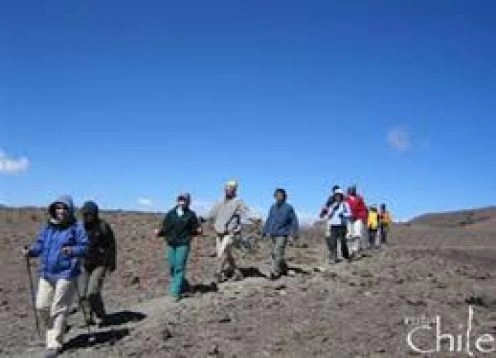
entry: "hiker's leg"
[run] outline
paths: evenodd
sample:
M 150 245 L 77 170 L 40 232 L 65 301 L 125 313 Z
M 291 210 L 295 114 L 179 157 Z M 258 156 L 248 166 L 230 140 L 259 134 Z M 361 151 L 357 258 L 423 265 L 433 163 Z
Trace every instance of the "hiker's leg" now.
M 90 303 L 91 312 L 95 314 L 97 318 L 103 320 L 106 315 L 104 304 L 101 294 L 106 272 L 106 268 L 103 266 L 99 266 L 92 271 L 90 277 L 87 290 L 89 303 Z
M 175 247 L 175 260 L 174 275 L 171 283 L 170 292 L 174 297 L 179 297 L 183 292 L 183 285 L 185 280 L 187 263 L 190 248 L 189 245 L 180 245 Z
M 345 226 L 341 226 L 339 231 L 339 235 L 337 239 L 338 243 L 339 241 L 341 245 L 341 250 L 342 256 L 343 258 L 348 259 L 350 258 L 349 252 L 347 244 L 347 240 L 346 236 L 347 234 L 347 230 Z
M 77 279 L 77 288 L 79 291 L 79 296 L 82 302 L 78 302 L 79 304 L 84 306 L 84 309 L 86 313 L 90 313 L 90 306 L 89 299 L 88 288 L 91 272 L 86 269 L 83 264 L 82 266 L 81 264 L 81 273 Z M 85 317 L 85 320 L 87 320 L 91 317 Z
M 329 250 L 329 262 L 333 263 L 336 262 L 337 258 L 337 251 L 336 253 L 337 245 L 337 241 L 336 241 L 338 236 L 337 227 L 333 226 L 331 228 L 331 233 L 328 244 Z
M 48 330 L 52 328 L 52 322 L 50 318 L 50 309 L 54 294 L 56 288 L 51 283 L 44 279 L 40 277 L 39 281 L 35 305 L 38 312 L 40 318 L 47 333 L 46 336 L 46 341 L 47 347 L 49 342 L 48 339 Z
M 355 255 L 357 250 L 356 249 L 356 243 L 355 226 L 355 222 L 351 220 L 348 224 L 348 228 L 347 239 L 349 252 L 351 255 Z
M 176 263 L 176 246 L 168 245 L 167 250 L 167 254 L 169 266 L 169 282 L 168 291 L 171 295 L 173 293 L 174 287 L 173 289 L 174 283 L 174 279 Z
M 281 275 L 283 272 L 284 256 L 285 250 L 287 243 L 287 237 L 281 236 L 277 237 L 275 237 L 275 243 L 274 256 L 275 254 L 274 265 L 273 270 L 276 275 Z
M 75 285 L 73 281 L 64 279 L 60 279 L 56 281 L 54 297 L 51 307 L 51 318 L 53 322 L 52 328 L 47 331 L 47 338 L 48 340 L 47 349 L 61 349 L 63 344 L 63 337 L 65 332 L 66 318 L 75 293 Z
M 388 227 L 384 226 L 381 231 L 381 241 L 383 244 L 387 243 L 387 237 L 388 231 L 387 233 L 387 228 Z
M 274 273 L 276 262 L 276 237 L 271 237 L 270 240 L 270 257 L 271 261 L 270 270 Z
M 342 260 L 343 259 L 342 250 L 343 250 L 342 247 L 341 239 L 337 239 L 336 244 L 336 256 L 338 260 Z

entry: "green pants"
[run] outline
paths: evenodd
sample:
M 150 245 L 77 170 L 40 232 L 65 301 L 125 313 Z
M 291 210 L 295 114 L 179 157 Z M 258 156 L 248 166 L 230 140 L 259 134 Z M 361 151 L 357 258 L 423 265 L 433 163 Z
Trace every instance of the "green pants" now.
M 106 273 L 106 268 L 102 266 L 98 266 L 90 271 L 83 267 L 80 277 L 78 279 L 78 287 L 80 291 L 80 296 L 83 300 L 82 304 L 85 305 L 85 310 L 87 314 L 91 312 L 99 319 L 104 319 L 106 314 L 104 304 L 101 293 Z
M 169 292 L 172 296 L 176 297 L 180 296 L 183 290 L 184 283 L 186 275 L 186 268 L 190 247 L 189 245 L 173 245 L 168 246 L 167 255 L 170 268 L 170 277 Z

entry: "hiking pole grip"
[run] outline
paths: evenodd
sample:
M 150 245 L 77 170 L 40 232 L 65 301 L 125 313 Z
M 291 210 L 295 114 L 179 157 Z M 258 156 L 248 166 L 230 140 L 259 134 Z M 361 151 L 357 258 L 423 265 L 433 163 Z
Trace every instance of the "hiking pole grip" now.
M 29 255 L 25 257 L 26 261 L 26 266 L 28 277 L 31 296 L 31 302 L 35 321 L 36 331 L 38 335 L 38 336 L 41 340 L 41 334 L 40 329 L 39 320 L 36 309 L 36 303 L 35 294 L 32 276 L 31 264 Z M 24 246 L 24 250 L 28 251 L 28 247 Z

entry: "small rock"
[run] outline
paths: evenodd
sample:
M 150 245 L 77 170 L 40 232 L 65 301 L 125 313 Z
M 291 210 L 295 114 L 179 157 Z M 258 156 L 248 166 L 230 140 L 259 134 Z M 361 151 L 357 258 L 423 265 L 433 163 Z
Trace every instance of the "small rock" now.
M 173 337 L 171 330 L 167 327 L 166 327 L 162 330 L 161 334 L 162 338 L 163 341 L 167 341 L 169 339 Z
M 140 283 L 140 277 L 136 276 L 135 276 L 131 278 L 130 283 L 132 285 L 136 285 Z
M 207 354 L 210 356 L 215 356 L 220 354 L 219 348 L 218 344 L 214 344 L 208 351 Z
M 226 314 L 222 316 L 218 319 L 218 323 L 227 323 L 231 322 L 231 318 Z
M 470 305 L 473 305 L 485 307 L 486 305 L 483 298 L 479 296 L 473 295 L 465 299 L 465 302 Z
M 276 286 L 275 285 L 274 290 L 282 290 L 286 288 L 286 285 L 282 284 Z

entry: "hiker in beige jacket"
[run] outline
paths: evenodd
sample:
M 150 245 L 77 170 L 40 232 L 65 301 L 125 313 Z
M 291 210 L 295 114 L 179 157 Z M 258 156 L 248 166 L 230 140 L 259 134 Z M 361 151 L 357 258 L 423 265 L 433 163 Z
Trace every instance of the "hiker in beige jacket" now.
M 227 274 L 232 274 L 235 280 L 240 280 L 244 277 L 236 264 L 232 251 L 235 240 L 240 239 L 242 228 L 242 218 L 247 217 L 250 221 L 257 222 L 261 219 L 251 214 L 250 210 L 241 199 L 237 197 L 238 182 L 234 181 L 230 181 L 226 183 L 224 190 L 225 194 L 224 199 L 217 203 L 210 211 L 204 220 L 213 222 L 215 233 L 216 231 L 216 253 L 219 260 L 219 268 L 216 274 L 216 279 L 220 282 L 227 280 Z

